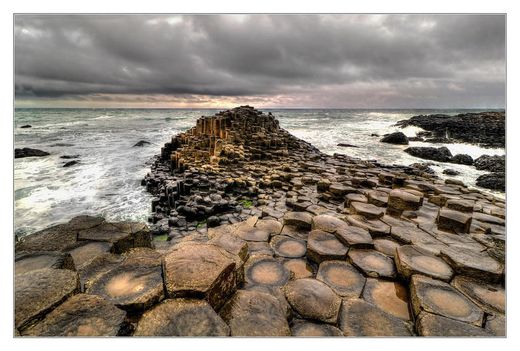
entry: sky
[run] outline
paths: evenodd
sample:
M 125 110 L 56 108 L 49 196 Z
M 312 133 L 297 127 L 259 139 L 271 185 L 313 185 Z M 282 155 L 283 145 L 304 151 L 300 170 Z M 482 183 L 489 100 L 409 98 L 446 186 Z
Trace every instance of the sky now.
M 505 58 L 505 15 L 390 15 L 330 14 L 326 15 L 16 15 L 14 27 L 15 47 L 15 107 L 36 107 L 221 108 L 247 104 L 262 108 L 502 108 L 505 104 L 506 63 Z

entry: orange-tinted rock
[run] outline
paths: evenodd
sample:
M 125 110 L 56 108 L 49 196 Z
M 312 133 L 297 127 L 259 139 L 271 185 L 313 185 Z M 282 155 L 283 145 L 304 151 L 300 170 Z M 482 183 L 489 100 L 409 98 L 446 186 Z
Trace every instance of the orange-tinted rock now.
M 485 325 L 485 329 L 491 333 L 496 336 L 506 336 L 506 323 L 505 316 L 501 314 L 494 314 L 496 315 L 491 315 L 487 316 L 487 319 Z
M 343 243 L 349 247 L 364 248 L 369 248 L 373 247 L 373 241 L 371 236 L 367 229 L 362 228 L 354 226 L 346 226 L 345 228 L 339 229 L 335 232 L 336 237 Z
M 384 209 L 380 207 L 374 206 L 376 205 L 366 203 L 353 201 L 350 204 L 351 213 L 354 214 L 362 215 L 368 219 L 375 219 L 382 218 L 384 214 Z
M 276 259 L 270 257 L 260 256 L 255 256 L 248 260 L 245 265 L 245 279 L 247 283 L 254 285 L 258 284 L 259 285 L 282 286 L 289 280 L 290 274 L 286 267 Z
M 373 241 L 373 243 L 374 249 L 390 257 L 394 257 L 395 255 L 396 249 L 400 247 L 401 245 L 397 242 L 393 240 L 389 239 L 378 238 Z
M 390 226 L 378 219 L 374 219 L 370 220 L 362 216 L 358 215 L 346 215 L 346 221 L 350 224 L 367 230 L 374 236 L 384 236 L 390 234 Z
M 317 337 L 321 336 L 325 337 L 338 336 L 343 336 L 343 333 L 337 328 L 329 324 L 317 323 L 310 322 L 305 320 L 294 320 L 291 329 L 292 336 L 305 337 Z
M 438 228 L 442 230 L 446 230 L 451 231 L 458 233 L 469 233 L 471 225 L 472 216 L 468 214 L 462 212 L 456 211 L 446 208 L 441 208 L 438 215 L 437 220 Z
M 457 273 L 486 281 L 497 282 L 502 279 L 504 271 L 504 267 L 485 252 L 478 252 L 470 250 L 446 248 L 441 250 L 440 255 Z
M 355 297 L 360 297 L 362 291 L 365 284 L 366 278 L 356 269 L 351 265 L 344 261 L 325 261 L 320 264 L 316 278 L 326 284 L 338 295 L 343 298 L 346 297 L 350 298 Z
M 301 240 L 294 239 L 290 237 L 281 235 L 277 235 L 271 240 L 270 244 L 274 251 L 276 255 L 287 258 L 296 258 L 303 257 L 306 252 L 306 245 L 305 241 Z
M 312 230 L 319 230 L 327 232 L 333 233 L 340 229 L 344 229 L 348 227 L 348 224 L 342 220 L 334 216 L 328 215 L 322 214 L 324 215 L 319 215 L 314 217 L 312 223 Z
M 74 262 L 70 254 L 57 252 L 34 252 L 30 253 L 24 253 L 16 255 L 15 260 L 15 275 L 29 272 L 34 270 L 46 268 L 75 270 Z
M 312 221 L 312 217 L 309 213 L 305 212 L 287 212 L 284 216 L 284 224 L 286 225 L 290 225 L 298 227 L 304 229 L 311 229 Z
M 409 303 L 409 299 L 407 287 L 400 283 L 399 282 L 387 281 L 369 278 L 366 283 L 363 293 L 363 297 L 367 302 L 371 303 L 385 312 L 404 320 L 410 320 L 410 314 L 408 306 Z
M 476 304 L 485 311 L 492 314 L 501 313 L 505 313 L 505 290 L 500 284 L 492 284 L 473 278 L 462 276 L 456 276 L 451 282 L 451 284 L 469 298 Z
M 289 259 L 284 262 L 284 266 L 290 271 L 293 278 L 296 279 L 312 277 L 313 273 L 312 269 L 307 262 L 307 260 L 303 259 Z

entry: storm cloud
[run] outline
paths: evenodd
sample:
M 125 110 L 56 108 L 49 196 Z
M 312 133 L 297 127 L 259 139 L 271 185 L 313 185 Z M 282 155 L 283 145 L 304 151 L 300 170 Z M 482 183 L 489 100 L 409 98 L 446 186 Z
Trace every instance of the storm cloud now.
M 359 107 L 364 108 L 505 107 L 505 15 L 343 15 L 328 15 L 15 15 L 15 101 L 18 106 L 161 106 L 215 106 L 248 103 L 263 107 Z

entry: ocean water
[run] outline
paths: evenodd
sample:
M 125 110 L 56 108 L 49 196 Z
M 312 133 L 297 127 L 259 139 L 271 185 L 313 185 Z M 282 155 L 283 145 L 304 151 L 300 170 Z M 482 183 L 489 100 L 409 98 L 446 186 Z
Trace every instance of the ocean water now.
M 150 212 L 150 196 L 139 183 L 149 170 L 152 156 L 159 153 L 160 147 L 174 135 L 193 126 L 196 119 L 203 115 L 211 115 L 220 110 L 170 109 L 15 109 L 14 134 L 16 148 L 31 147 L 50 152 L 51 156 L 14 159 L 15 233 L 21 236 L 70 219 L 78 214 L 100 214 L 111 220 L 138 220 L 145 221 Z M 415 115 L 436 113 L 455 114 L 471 110 L 305 110 L 289 109 L 279 110 L 265 109 L 271 112 L 279 119 L 281 126 L 300 138 L 311 143 L 327 154 L 342 153 L 365 159 L 374 159 L 387 164 L 408 165 L 412 163 L 426 161 L 410 156 L 402 151 L 406 146 L 383 144 L 379 142 L 380 137 L 370 136 L 374 133 L 381 135 L 398 130 L 412 137 L 420 129 L 412 127 L 401 129 L 392 126 L 398 121 Z M 442 179 L 442 169 L 451 168 L 461 171 L 461 175 L 454 177 L 474 186 L 477 176 L 486 173 L 469 166 L 439 163 L 433 167 Z M 453 154 L 465 153 L 475 158 L 484 154 L 503 155 L 506 150 L 483 148 L 467 144 L 445 144 Z M 70 160 L 59 158 L 65 155 L 79 155 L 79 164 L 64 169 L 63 164 Z M 131 147 L 141 139 L 152 143 L 143 147 Z M 358 146 L 354 148 L 338 147 L 337 143 L 346 143 Z M 429 146 L 429 143 L 411 142 L 411 146 Z M 33 128 L 22 129 L 18 127 L 29 123 Z

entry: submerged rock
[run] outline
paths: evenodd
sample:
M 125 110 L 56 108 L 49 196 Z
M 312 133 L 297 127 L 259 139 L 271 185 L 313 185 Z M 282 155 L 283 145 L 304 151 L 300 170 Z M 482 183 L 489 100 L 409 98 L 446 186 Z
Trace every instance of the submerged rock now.
M 151 144 L 150 142 L 143 140 L 138 141 L 135 145 L 134 143 L 133 147 L 143 147 L 143 146 Z
M 36 157 L 41 157 L 50 155 L 50 153 L 38 149 L 28 148 L 15 148 L 15 158 Z
M 409 147 L 403 151 L 415 157 L 431 160 L 442 162 L 448 162 L 452 159 L 452 155 L 448 148 L 444 147 L 437 148 L 431 147 Z
M 74 160 L 72 161 L 67 162 L 62 166 L 65 168 L 75 165 L 79 163 L 79 161 Z

